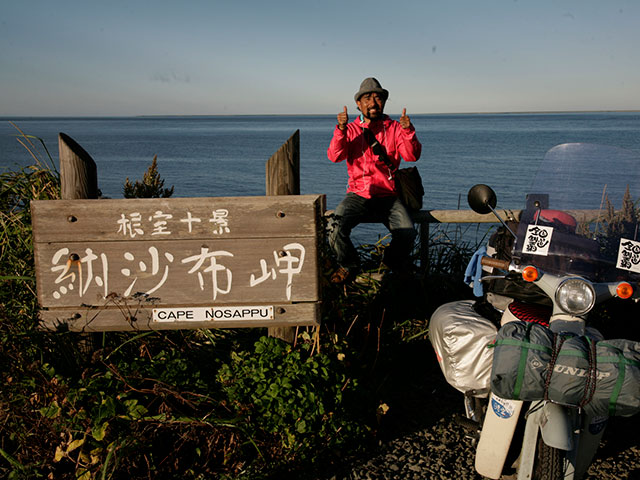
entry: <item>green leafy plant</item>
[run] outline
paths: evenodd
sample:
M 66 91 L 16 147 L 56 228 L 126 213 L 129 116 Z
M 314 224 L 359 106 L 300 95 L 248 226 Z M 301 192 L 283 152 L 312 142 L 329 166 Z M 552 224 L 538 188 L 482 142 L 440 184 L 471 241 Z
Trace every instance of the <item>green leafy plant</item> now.
M 218 378 L 228 399 L 228 404 L 244 419 L 245 427 L 253 437 L 264 439 L 271 447 L 261 453 L 280 466 L 292 461 L 311 461 L 318 457 L 319 449 L 336 449 L 366 437 L 368 429 L 354 409 L 359 387 L 357 379 L 348 378 L 343 354 L 310 354 L 311 343 L 305 341 L 296 348 L 275 338 L 261 337 L 255 344 L 254 351 L 233 352 L 229 363 L 224 364 L 218 372 Z

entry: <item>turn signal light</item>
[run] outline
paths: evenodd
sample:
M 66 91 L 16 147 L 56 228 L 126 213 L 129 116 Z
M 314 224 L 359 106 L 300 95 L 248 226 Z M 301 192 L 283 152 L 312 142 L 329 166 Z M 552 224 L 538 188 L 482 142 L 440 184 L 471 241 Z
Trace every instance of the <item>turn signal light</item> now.
M 627 299 L 631 297 L 633 293 L 633 288 L 629 283 L 625 282 L 621 282 L 616 288 L 616 292 L 617 296 L 623 299 Z
M 539 277 L 539 272 L 537 268 L 533 266 L 528 266 L 524 268 L 522 272 L 522 279 L 528 282 L 532 282 L 536 281 Z

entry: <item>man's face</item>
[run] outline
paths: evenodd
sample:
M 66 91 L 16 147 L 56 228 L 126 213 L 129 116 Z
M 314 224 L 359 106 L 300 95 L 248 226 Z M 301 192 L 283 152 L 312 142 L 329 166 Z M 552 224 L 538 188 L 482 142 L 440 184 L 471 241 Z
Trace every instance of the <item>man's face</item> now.
M 368 93 L 361 96 L 359 100 L 356 102 L 359 109 L 365 118 L 370 120 L 374 120 L 382 117 L 385 104 L 386 101 L 383 96 L 377 93 Z

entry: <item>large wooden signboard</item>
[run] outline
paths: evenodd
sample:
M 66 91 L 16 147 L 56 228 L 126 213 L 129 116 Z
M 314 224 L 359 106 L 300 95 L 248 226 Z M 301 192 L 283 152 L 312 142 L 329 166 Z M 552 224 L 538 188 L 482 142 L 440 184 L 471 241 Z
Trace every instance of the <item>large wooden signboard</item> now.
M 229 327 L 275 327 L 318 324 L 320 296 L 318 257 L 325 197 L 321 195 L 255 197 L 106 200 L 70 200 L 32 201 L 32 207 L 38 297 L 41 308 L 40 317 L 44 328 L 81 331 L 135 330 Z

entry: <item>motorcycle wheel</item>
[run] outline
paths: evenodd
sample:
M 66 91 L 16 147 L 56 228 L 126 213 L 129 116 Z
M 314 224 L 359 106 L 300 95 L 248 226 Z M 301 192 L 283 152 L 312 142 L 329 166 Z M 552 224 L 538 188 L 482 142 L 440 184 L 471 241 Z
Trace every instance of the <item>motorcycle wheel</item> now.
M 542 437 L 539 433 L 538 437 L 536 451 L 536 457 L 534 465 L 533 478 L 535 480 L 559 480 L 564 478 L 564 451 L 546 445 L 542 439 Z

